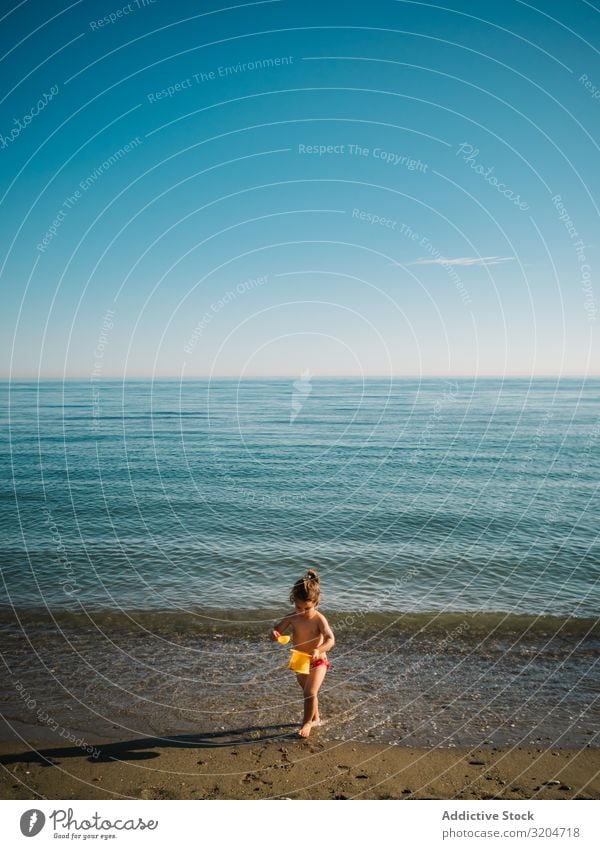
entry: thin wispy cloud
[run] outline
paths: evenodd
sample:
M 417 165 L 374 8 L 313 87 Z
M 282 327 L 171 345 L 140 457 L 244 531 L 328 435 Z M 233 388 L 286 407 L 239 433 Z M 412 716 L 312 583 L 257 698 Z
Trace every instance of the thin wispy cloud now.
M 515 257 L 506 257 L 493 256 L 489 257 L 470 257 L 450 258 L 440 257 L 432 259 L 430 258 L 420 258 L 416 261 L 409 265 L 425 265 L 429 264 L 459 266 L 486 266 L 493 265 L 515 260 Z

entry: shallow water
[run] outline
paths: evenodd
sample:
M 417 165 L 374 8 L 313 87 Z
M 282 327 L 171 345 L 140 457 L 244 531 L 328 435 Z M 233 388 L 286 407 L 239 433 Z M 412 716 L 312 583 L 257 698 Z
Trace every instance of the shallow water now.
M 223 731 L 300 719 L 301 691 L 285 667 L 286 653 L 262 638 L 268 625 L 286 609 L 290 585 L 310 565 L 319 567 L 323 580 L 322 610 L 330 617 L 338 639 L 321 697 L 328 738 L 379 740 L 405 745 L 543 744 L 561 746 L 594 745 L 598 721 L 599 499 L 600 381 L 455 381 L 313 380 L 300 391 L 293 381 L 101 382 L 1 383 L 0 510 L 1 553 L 0 632 L 8 675 L 0 677 L 0 708 L 7 721 L 1 734 L 12 737 L 11 726 L 57 736 L 49 725 L 86 730 L 91 737 Z
M 599 627 L 594 621 L 470 615 L 397 617 L 381 616 L 349 624 L 348 614 L 330 617 L 338 640 L 321 693 L 321 710 L 328 723 L 319 733 L 329 739 L 373 740 L 409 746 L 446 746 L 539 744 L 556 747 L 577 747 L 596 743 L 600 717 L 597 681 Z M 138 611 L 59 615 L 53 620 L 43 613 L 30 611 L 18 623 L 7 615 L 0 619 L 3 653 L 13 675 L 0 678 L 0 698 L 7 721 L 16 728 L 25 723 L 33 740 L 48 734 L 51 721 L 85 734 L 86 739 L 139 735 L 217 734 L 300 721 L 303 697 L 292 673 L 286 669 L 288 650 L 267 640 L 268 611 L 262 619 L 249 611 L 228 623 L 228 611 L 199 612 L 191 619 Z M 7 725 L 1 736 L 12 737 Z

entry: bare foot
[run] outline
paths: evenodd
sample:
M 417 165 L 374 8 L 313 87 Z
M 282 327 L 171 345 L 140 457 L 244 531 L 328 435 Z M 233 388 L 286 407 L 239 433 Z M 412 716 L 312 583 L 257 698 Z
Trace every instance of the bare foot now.
M 300 736 L 305 738 L 309 736 L 312 726 L 312 722 L 308 721 L 310 722 L 305 723 L 300 729 L 298 733 L 299 735 Z

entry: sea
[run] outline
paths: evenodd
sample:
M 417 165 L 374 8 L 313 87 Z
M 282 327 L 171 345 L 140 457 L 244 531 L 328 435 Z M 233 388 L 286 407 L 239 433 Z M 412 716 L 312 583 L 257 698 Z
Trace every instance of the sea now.
M 0 634 L 5 675 L 0 678 L 0 737 L 53 741 L 74 733 L 85 739 L 200 736 L 216 745 L 292 734 L 302 714 L 302 693 L 287 666 L 288 650 L 266 639 L 270 625 L 289 609 L 290 586 L 310 567 L 322 575 L 321 609 L 337 634 L 320 700 L 326 720 L 320 739 L 374 741 L 407 746 L 537 745 L 563 747 L 597 745 L 599 725 L 600 495 L 600 379 L 372 378 L 317 378 L 305 373 L 288 379 L 7 381 L 0 383 L 0 533 Z

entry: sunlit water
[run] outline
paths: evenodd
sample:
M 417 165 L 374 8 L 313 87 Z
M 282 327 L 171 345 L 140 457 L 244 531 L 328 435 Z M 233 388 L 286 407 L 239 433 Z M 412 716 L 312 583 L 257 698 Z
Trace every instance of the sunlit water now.
M 588 632 L 599 611 L 598 482 L 600 478 L 600 381 L 498 380 L 306 380 L 268 381 L 57 382 L 0 384 L 2 432 L 1 587 L 3 655 L 13 673 L 2 686 L 6 717 L 42 727 L 13 684 L 16 677 L 65 723 L 108 732 L 171 733 L 253 726 L 297 718 L 299 690 L 278 651 L 262 639 L 271 616 L 286 609 L 290 584 L 311 564 L 323 574 L 323 610 L 337 625 L 338 642 L 322 696 L 333 717 L 326 734 L 416 744 L 553 740 L 558 745 L 589 743 L 597 689 L 597 637 Z M 434 633 L 425 612 L 437 614 Z

